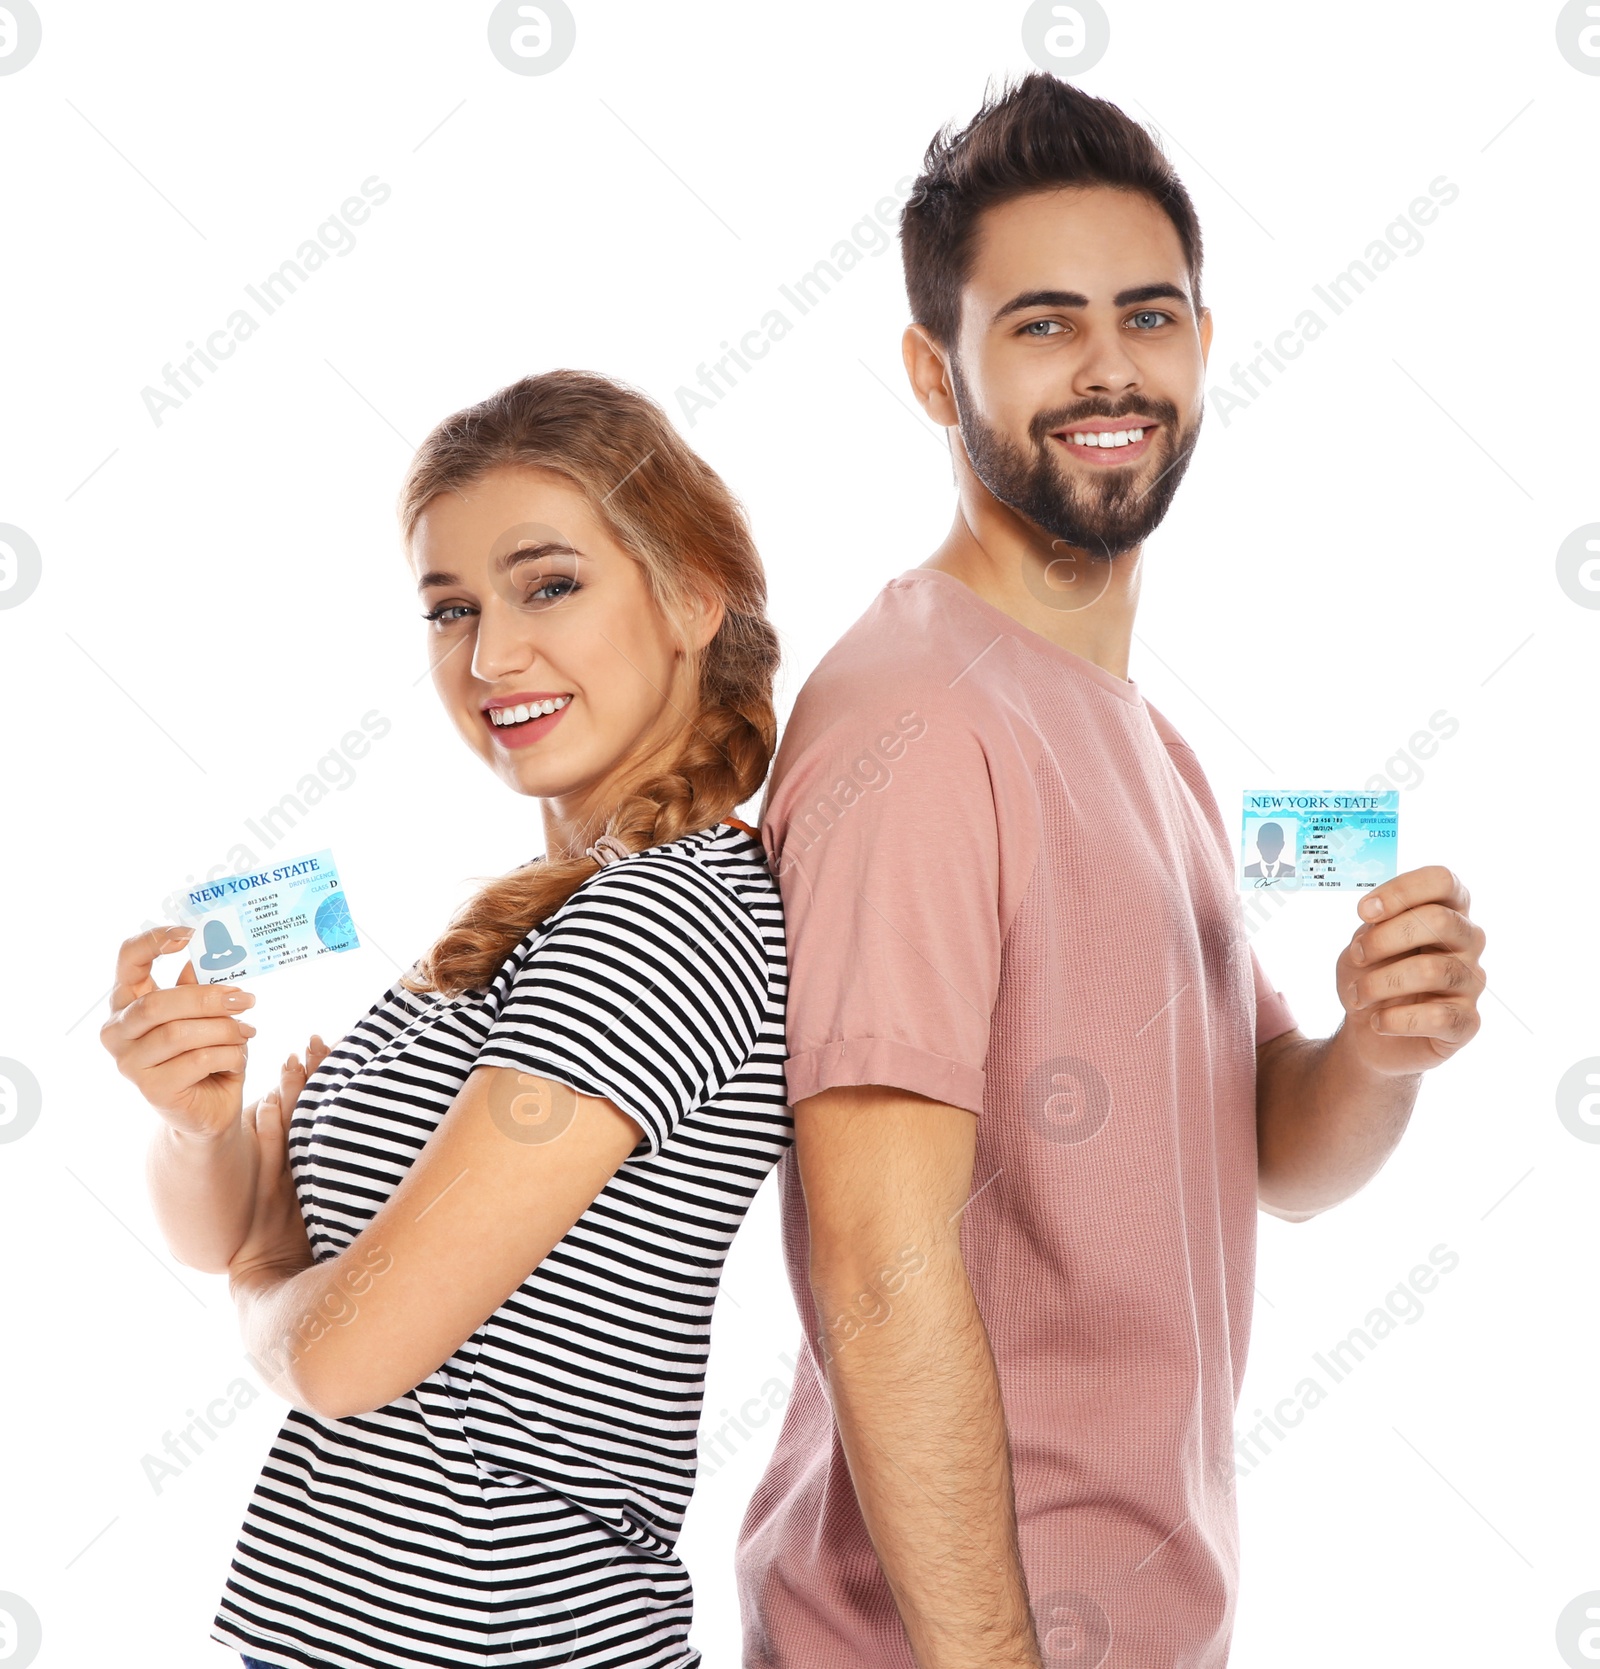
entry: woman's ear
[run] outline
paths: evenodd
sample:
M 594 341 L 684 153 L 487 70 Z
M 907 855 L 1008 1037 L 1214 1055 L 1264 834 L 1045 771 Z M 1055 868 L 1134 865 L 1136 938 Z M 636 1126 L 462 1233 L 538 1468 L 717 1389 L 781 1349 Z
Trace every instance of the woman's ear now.
M 682 619 L 682 632 L 684 648 L 696 652 L 703 650 L 719 629 L 725 614 L 725 607 L 721 598 L 710 592 L 690 592 Z

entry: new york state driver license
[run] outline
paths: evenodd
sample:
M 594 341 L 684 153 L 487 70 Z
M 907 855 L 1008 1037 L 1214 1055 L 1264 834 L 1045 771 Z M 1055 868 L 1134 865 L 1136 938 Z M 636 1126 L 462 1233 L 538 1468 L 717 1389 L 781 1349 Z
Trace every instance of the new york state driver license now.
M 199 984 L 226 983 L 257 976 L 318 957 L 360 947 L 331 850 L 325 850 L 247 874 L 228 876 L 179 891 L 181 923 L 197 928 L 189 942 L 190 958 Z
M 1398 792 L 1248 790 L 1244 792 L 1239 872 L 1239 890 L 1369 890 L 1398 874 Z

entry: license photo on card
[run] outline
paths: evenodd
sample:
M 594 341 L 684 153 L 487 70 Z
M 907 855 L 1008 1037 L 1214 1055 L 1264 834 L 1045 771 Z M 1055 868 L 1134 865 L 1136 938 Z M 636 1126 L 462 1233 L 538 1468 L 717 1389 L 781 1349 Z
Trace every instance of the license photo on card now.
M 1248 790 L 1244 793 L 1239 875 L 1240 891 L 1274 888 L 1285 890 L 1368 890 L 1397 875 L 1398 792 Z
M 197 928 L 190 941 L 190 960 L 200 983 L 229 983 L 360 946 L 330 849 L 247 874 L 229 876 L 180 891 L 180 921 Z

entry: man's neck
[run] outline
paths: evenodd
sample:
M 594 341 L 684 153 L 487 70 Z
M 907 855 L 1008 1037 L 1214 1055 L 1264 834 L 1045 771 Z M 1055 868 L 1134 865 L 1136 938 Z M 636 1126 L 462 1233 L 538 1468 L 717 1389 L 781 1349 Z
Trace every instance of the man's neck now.
M 921 566 L 949 573 L 987 602 L 1031 630 L 1119 678 L 1126 679 L 1133 624 L 1138 603 L 1142 547 L 1110 559 L 1093 560 L 1082 551 L 1051 541 L 1035 526 L 986 495 L 987 505 L 973 504 L 963 495 L 947 538 Z

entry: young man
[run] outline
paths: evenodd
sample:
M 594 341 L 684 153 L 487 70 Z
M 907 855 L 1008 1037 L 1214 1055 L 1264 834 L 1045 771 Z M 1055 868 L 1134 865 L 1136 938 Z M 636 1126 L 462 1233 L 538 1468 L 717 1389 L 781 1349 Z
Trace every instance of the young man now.
M 1380 1168 L 1403 1132 L 1421 1076 L 1475 1035 L 1482 940 L 1457 877 L 1441 866 L 1412 870 L 1366 895 L 1334 974 L 1346 1015 L 1331 1039 L 1304 1039 L 1244 939 L 1231 840 L 1195 755 L 1125 675 L 1146 539 L 1168 507 L 1196 440 L 1212 321 L 1200 303 L 1201 238 L 1189 197 L 1148 135 L 1113 106 L 1038 74 L 989 103 L 963 132 L 936 137 L 901 223 L 910 312 L 903 357 L 922 408 L 951 434 L 959 498 L 950 535 L 927 561 L 890 582 L 800 692 L 770 783 L 762 835 L 782 886 L 791 956 L 787 1071 L 797 1142 L 781 1169 L 788 1266 L 808 1340 L 774 1459 L 748 1511 L 739 1551 L 747 1665 L 786 1669 L 1218 1668 L 1226 1662 L 1238 1575 L 1232 1421 L 1251 1320 L 1256 1209 L 1303 1221 L 1356 1191 Z

